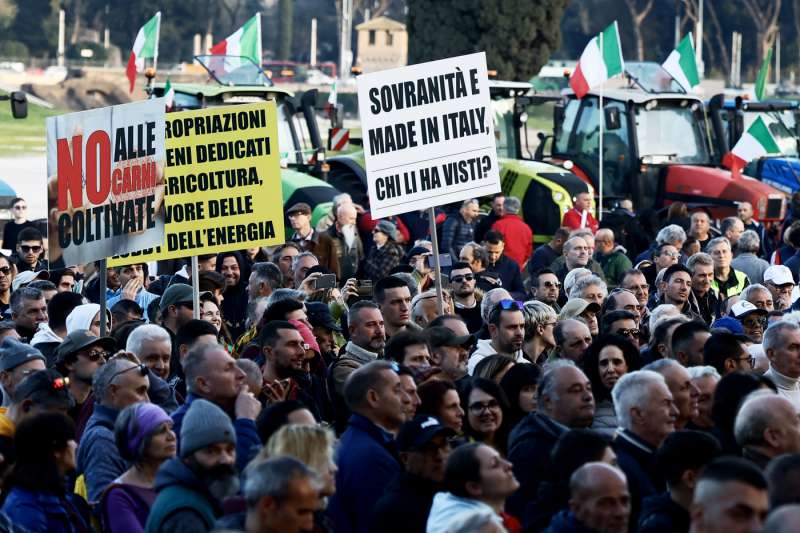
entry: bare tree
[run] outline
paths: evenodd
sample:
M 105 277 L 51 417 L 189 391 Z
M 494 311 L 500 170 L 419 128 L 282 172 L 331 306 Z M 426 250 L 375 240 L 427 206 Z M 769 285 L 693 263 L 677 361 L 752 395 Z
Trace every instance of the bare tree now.
M 728 76 L 730 68 L 730 58 L 727 41 L 727 36 L 723 34 L 713 2 L 704 2 L 705 22 L 703 35 L 704 53 L 708 65 L 716 66 Z M 683 12 L 680 22 L 680 30 L 682 35 L 695 29 L 699 19 L 697 0 L 679 0 L 683 8 Z
M 752 19 L 755 26 L 758 37 L 757 46 L 757 56 L 760 62 L 774 43 L 780 28 L 779 17 L 782 1 L 780 0 L 740 0 L 745 9 Z
M 636 0 L 624 0 L 633 24 L 634 37 L 636 44 L 637 61 L 644 61 L 644 41 L 642 33 L 642 28 L 644 20 L 649 14 L 654 4 L 654 0 L 645 0 L 644 5 L 639 7 L 640 2 Z

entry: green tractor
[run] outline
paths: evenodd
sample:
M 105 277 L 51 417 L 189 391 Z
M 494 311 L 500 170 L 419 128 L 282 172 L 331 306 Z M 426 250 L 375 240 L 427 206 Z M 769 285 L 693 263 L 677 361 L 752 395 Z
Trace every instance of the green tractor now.
M 561 223 L 564 213 L 572 207 L 572 198 L 581 192 L 589 192 L 594 197 L 594 190 L 578 177 L 561 167 L 526 159 L 522 153 L 523 143 L 520 139 L 518 100 L 532 92 L 532 85 L 526 82 L 489 81 L 502 190 L 504 194 L 518 197 L 522 204 L 522 217 L 533 230 L 535 244 L 547 243 Z M 327 180 L 340 191 L 349 193 L 356 202 L 366 207 L 369 203 L 363 150 L 348 154 L 331 157 L 327 160 L 330 168 Z M 552 97 L 540 97 L 546 100 Z
M 285 89 L 277 87 L 251 59 L 238 56 L 199 55 L 194 58 L 209 74 L 209 83 L 170 83 L 174 92 L 173 111 L 191 110 L 219 106 L 254 103 L 272 99 L 276 101 L 278 114 L 278 137 L 281 162 L 281 174 L 284 209 L 298 202 L 305 202 L 313 206 L 312 226 L 329 211 L 333 197 L 340 192 L 326 181 L 327 167 L 324 160 L 324 150 L 315 115 L 317 93 L 315 89 L 296 95 Z M 165 83 L 151 83 L 146 90 L 153 97 L 164 96 Z M 287 234 L 292 231 L 287 222 Z

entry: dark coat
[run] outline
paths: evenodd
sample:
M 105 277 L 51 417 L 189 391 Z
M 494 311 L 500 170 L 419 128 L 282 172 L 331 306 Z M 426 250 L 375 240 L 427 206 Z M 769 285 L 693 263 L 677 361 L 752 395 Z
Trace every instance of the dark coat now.
M 498 274 L 502 282 L 502 287 L 509 291 L 514 299 L 524 299 L 525 290 L 522 281 L 520 268 L 517 263 L 505 255 L 501 255 L 499 259 L 496 263 L 487 265 L 486 270 L 494 272 Z
M 439 485 L 428 480 L 404 471 L 392 481 L 378 501 L 374 509 L 371 531 L 386 533 L 425 533 L 426 525 L 434 495 L 441 489 Z
M 550 418 L 542 414 L 534 412 L 526 416 L 513 430 L 510 435 L 508 445 L 508 458 L 513 465 L 513 471 L 521 486 L 507 501 L 506 510 L 514 516 L 522 516 L 526 505 L 536 498 L 539 484 L 550 477 L 549 465 L 551 452 L 559 437 L 565 432 L 563 426 L 558 425 Z
M 33 492 L 15 486 L 7 495 L 2 510 L 18 530 L 33 533 L 82 533 L 89 530 L 89 508 L 85 501 L 78 495 L 70 493 L 62 495 L 45 492 Z
M 631 501 L 631 512 L 629 524 L 634 532 L 638 521 L 643 499 L 647 497 L 666 490 L 666 484 L 660 474 L 656 462 L 655 448 L 646 443 L 626 430 L 619 432 L 613 442 L 613 447 L 617 456 L 618 465 L 626 475 Z
M 650 496 L 644 499 L 638 524 L 639 529 L 639 533 L 688 533 L 690 526 L 690 516 L 688 511 L 673 501 L 668 492 Z
M 148 533 L 174 532 L 174 527 L 180 525 L 180 531 L 185 531 L 190 528 L 199 533 L 212 530 L 216 519 L 223 513 L 221 507 L 201 480 L 181 459 L 176 457 L 165 462 L 156 474 L 155 487 L 158 494 L 151 508 L 145 530 Z
M 563 510 L 553 517 L 548 528 L 543 533 L 596 533 L 594 529 L 590 529 L 578 522 L 573 513 L 567 510 Z
M 225 291 L 224 298 L 221 306 L 224 320 L 233 339 L 237 339 L 245 330 L 245 322 L 247 318 L 247 309 L 248 299 L 247 290 L 250 274 L 250 267 L 238 251 L 220 253 L 217 257 L 216 271 L 221 272 L 223 262 L 226 257 L 234 257 L 238 263 L 240 271 L 240 276 L 239 281 L 236 285 L 227 287 Z

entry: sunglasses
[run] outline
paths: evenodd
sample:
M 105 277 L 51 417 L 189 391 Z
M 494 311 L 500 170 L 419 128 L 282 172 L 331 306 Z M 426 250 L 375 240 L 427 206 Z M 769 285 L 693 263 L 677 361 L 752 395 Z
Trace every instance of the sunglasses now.
M 764 327 L 767 323 L 767 318 L 756 318 L 754 319 L 747 319 L 742 321 L 742 325 L 749 328 Z
M 627 337 L 636 337 L 640 334 L 640 330 L 635 328 L 631 328 L 629 329 L 620 329 L 615 332 L 619 335 Z
M 9 275 L 11 271 L 10 267 L 6 266 L 4 267 L 0 267 L 0 273 L 1 273 L 6 276 L 8 276 Z
M 93 351 L 83 354 L 90 362 L 96 362 L 101 359 L 107 359 L 112 354 L 107 351 Z
M 461 275 L 455 276 L 451 278 L 451 281 L 455 283 L 460 283 L 472 281 L 475 279 L 474 275 L 470 274 L 466 274 L 468 275 Z
M 121 370 L 111 376 L 108 383 L 111 384 L 118 376 L 133 370 L 136 370 L 140 375 L 144 377 L 149 375 L 149 368 L 143 364 L 137 364 L 137 365 Z
M 498 302 L 498 304 L 502 310 L 508 311 L 509 310 L 517 310 L 522 311 L 523 309 L 524 303 L 516 300 L 505 299 Z
M 20 245 L 20 248 L 22 252 L 27 253 L 32 252 L 34 253 L 38 253 L 42 251 L 42 246 L 38 246 Z
M 560 289 L 562 285 L 560 282 L 556 281 L 557 282 L 545 281 L 544 286 L 549 289 L 550 288 L 555 288 Z

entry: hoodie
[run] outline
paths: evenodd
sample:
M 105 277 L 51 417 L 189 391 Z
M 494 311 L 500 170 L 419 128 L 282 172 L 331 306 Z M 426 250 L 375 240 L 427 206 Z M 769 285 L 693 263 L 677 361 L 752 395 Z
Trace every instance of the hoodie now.
M 244 333 L 247 316 L 248 298 L 247 290 L 250 274 L 250 267 L 243 259 L 241 253 L 235 252 L 225 252 L 218 254 L 216 264 L 216 271 L 221 273 L 224 259 L 230 257 L 234 257 L 239 265 L 240 273 L 240 278 L 236 285 L 226 287 L 222 304 L 222 308 L 223 318 L 225 321 L 232 338 L 236 339 Z
M 41 352 L 45 356 L 48 368 L 54 366 L 56 361 L 56 356 L 55 351 L 64 340 L 59 336 L 53 332 L 49 325 L 42 323 L 32 338 L 30 344 Z
M 498 353 L 491 343 L 491 339 L 482 339 L 477 342 L 476 350 L 470 355 L 468 362 L 468 374 L 473 375 L 475 368 L 479 362 L 485 358 Z M 530 363 L 524 356 L 521 350 L 518 350 L 515 354 L 511 355 L 507 354 L 502 354 L 513 358 L 518 363 Z
M 66 318 L 66 328 L 68 334 L 78 330 L 89 330 L 91 327 L 93 319 L 100 311 L 100 304 L 89 303 L 91 304 L 85 304 L 75 307 Z M 107 308 L 107 316 L 109 321 L 111 316 Z
M 435 495 L 433 501 L 427 523 L 426 533 L 446 533 L 452 530 L 453 523 L 461 517 L 477 512 L 490 512 L 494 514 L 494 510 L 488 505 L 478 500 L 459 497 L 447 492 L 440 492 Z M 503 526 L 500 516 L 497 516 L 496 524 L 501 527 Z
M 180 522 L 180 531 L 212 531 L 217 517 L 221 516 L 222 510 L 215 498 L 210 494 L 200 478 L 180 458 L 176 457 L 164 463 L 157 473 L 154 487 L 158 494 L 151 508 L 145 529 L 147 533 L 158 533 L 172 530 Z

